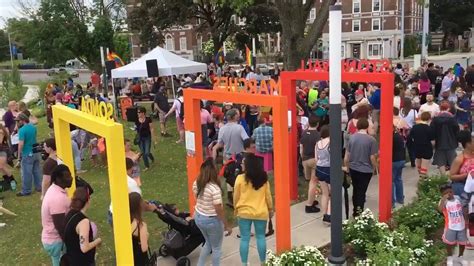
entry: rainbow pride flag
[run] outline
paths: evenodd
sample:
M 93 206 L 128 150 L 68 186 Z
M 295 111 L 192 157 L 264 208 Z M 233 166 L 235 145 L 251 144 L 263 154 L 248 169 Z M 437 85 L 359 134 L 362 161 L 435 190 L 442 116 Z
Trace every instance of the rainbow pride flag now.
M 114 52 L 109 52 L 107 55 L 107 60 L 110 61 L 114 61 L 115 63 L 116 68 L 120 67 L 124 65 L 125 65 L 122 59 Z
M 221 65 L 225 63 L 225 59 L 224 54 L 222 46 L 218 51 L 215 56 L 215 64 L 217 65 Z
M 248 66 L 253 66 L 253 58 L 252 53 L 248 46 L 246 45 L 245 44 L 246 52 L 246 62 Z

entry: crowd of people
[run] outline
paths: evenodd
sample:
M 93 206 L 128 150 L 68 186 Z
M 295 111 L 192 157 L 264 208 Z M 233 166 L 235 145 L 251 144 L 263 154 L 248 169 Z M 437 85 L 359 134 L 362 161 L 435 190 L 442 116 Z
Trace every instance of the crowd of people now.
M 274 212 L 269 180 L 273 169 L 273 145 L 272 110 L 267 107 L 207 101 L 202 101 L 200 111 L 202 137 L 205 159 L 192 190 L 197 200 L 193 218 L 205 240 L 197 265 L 204 265 L 207 256 L 211 255 L 213 264 L 219 266 L 223 236 L 232 234 L 232 227 L 224 215 L 224 207 L 232 208 L 238 220 L 241 262 L 247 265 L 250 238 L 255 235 L 260 262 L 265 262 L 266 237 L 274 233 L 271 218 Z M 396 65 L 393 70 L 395 77 L 393 120 L 393 183 L 392 204 L 394 208 L 405 203 L 403 184 L 403 168 L 409 166 L 417 168 L 421 178 L 429 175 L 430 164 L 436 165 L 440 174 L 449 174 L 453 195 L 461 197 L 466 181 L 474 170 L 474 150 L 472 130 L 472 89 L 474 85 L 474 65 L 465 70 L 458 65 L 444 71 L 430 62 L 417 69 Z M 87 187 L 78 187 L 70 200 L 64 190 L 72 185 L 71 170 L 58 162 L 54 137 L 39 143 L 35 124 L 39 122 L 23 104 L 11 101 L 3 118 L 4 126 L 0 126 L 0 169 L 5 183 L 12 189 L 16 189 L 16 180 L 13 175 L 15 160 L 20 167 L 21 189 L 16 195 L 23 197 L 32 195 L 35 191 L 41 194 L 42 244 L 56 266 L 62 259 L 74 261 L 72 265 L 93 265 L 95 253 L 101 242 L 97 227 L 86 215 L 92 191 Z M 196 84 L 209 88 L 214 76 L 228 76 L 259 80 L 271 78 L 277 79 L 281 70 L 277 67 L 268 78 L 258 68 L 242 67 L 238 71 L 228 66 L 217 66 L 210 64 L 207 78 L 200 74 L 164 79 L 130 80 L 116 86 L 117 94 L 138 96 L 145 94 L 153 98 L 152 111 L 139 105 L 135 125 L 135 138 L 124 141 L 131 217 L 133 249 L 136 265 L 143 265 L 148 258 L 148 230 L 142 216 L 142 211 L 157 211 L 157 205 L 141 198 L 141 160 L 146 172 L 155 161 L 151 148 L 159 143 L 153 120 L 158 119 L 161 137 L 171 136 L 166 123 L 174 113 L 177 127 L 177 143 L 185 142 L 183 90 Z M 358 216 L 365 207 L 366 193 L 373 175 L 378 173 L 378 139 L 382 88 L 379 83 L 342 83 L 341 137 L 343 141 L 343 170 L 352 180 L 352 216 Z M 323 212 L 323 223 L 330 225 L 331 215 L 330 141 L 329 126 L 329 87 L 327 81 L 303 81 L 297 83 L 298 164 L 300 176 L 309 182 L 305 213 Z M 108 94 L 98 93 L 97 73 L 85 88 L 69 79 L 62 85 L 50 84 L 44 93 L 44 102 L 48 126 L 53 129 L 52 106 L 59 103 L 80 110 L 82 97 L 109 101 Z M 104 139 L 82 129 L 72 127 L 71 134 L 75 173 L 85 173 L 81 162 L 89 157 L 93 167 L 107 165 L 106 144 Z M 176 98 L 169 104 L 169 82 L 175 82 Z M 108 211 L 108 223 L 113 226 L 113 210 L 111 205 Z M 64 244 L 67 248 L 66 256 L 62 256 Z M 133 145 L 137 146 L 140 152 L 133 151 Z M 225 190 L 228 199 L 222 198 Z M 454 197 L 446 197 L 445 203 Z

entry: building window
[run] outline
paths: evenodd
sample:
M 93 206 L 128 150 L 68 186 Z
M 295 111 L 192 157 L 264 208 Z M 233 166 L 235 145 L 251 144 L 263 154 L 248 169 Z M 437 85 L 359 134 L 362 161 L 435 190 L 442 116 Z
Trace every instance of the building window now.
M 382 44 L 380 43 L 369 43 L 368 46 L 368 57 L 378 57 L 378 58 L 382 57 Z
M 316 8 L 312 8 L 310 11 L 309 17 L 309 21 L 312 22 L 315 20 L 316 16 Z
M 203 42 L 203 36 L 201 34 L 197 34 L 196 39 L 197 37 L 197 47 L 198 51 L 201 51 L 202 50 Z
M 342 44 L 341 47 L 341 58 L 344 59 L 345 57 L 345 44 Z
M 172 35 L 171 34 L 167 34 L 165 38 L 166 38 L 165 45 L 165 49 L 170 51 L 174 50 L 174 40 Z
M 372 31 L 380 31 L 380 25 L 381 21 L 380 18 L 375 18 L 373 19 L 372 20 Z
M 185 37 L 180 37 L 179 41 L 180 45 L 180 50 L 187 50 L 187 38 Z
M 353 2 L 352 8 L 353 6 L 353 13 L 359 13 L 361 12 L 360 7 L 360 0 L 353 0 L 353 1 L 352 4 Z
M 360 32 L 360 20 L 353 20 L 352 23 L 352 31 L 355 32 Z
M 380 10 L 380 0 L 372 0 L 372 11 L 375 12 L 379 12 Z

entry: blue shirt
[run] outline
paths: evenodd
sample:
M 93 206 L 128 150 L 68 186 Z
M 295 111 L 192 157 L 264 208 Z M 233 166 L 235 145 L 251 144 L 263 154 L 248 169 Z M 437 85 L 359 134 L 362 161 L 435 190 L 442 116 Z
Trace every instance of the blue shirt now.
M 380 110 L 381 98 L 381 91 L 380 89 L 376 89 L 373 94 L 370 98 L 369 101 L 371 105 L 372 105 L 374 109 L 379 110 Z
M 37 130 L 35 126 L 31 124 L 25 124 L 20 128 L 18 133 L 19 135 L 19 140 L 24 142 L 23 148 L 22 151 L 22 156 L 27 156 L 33 153 L 33 144 L 36 144 L 37 140 Z
M 256 150 L 261 153 L 265 153 L 272 152 L 273 148 L 273 128 L 264 124 L 262 125 L 261 125 L 253 131 L 253 139 L 255 139 L 256 146 Z

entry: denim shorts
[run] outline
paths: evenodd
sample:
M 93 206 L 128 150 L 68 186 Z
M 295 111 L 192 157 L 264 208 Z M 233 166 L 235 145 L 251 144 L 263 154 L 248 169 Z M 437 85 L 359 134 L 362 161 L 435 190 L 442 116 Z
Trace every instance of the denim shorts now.
M 317 166 L 316 169 L 316 176 L 320 182 L 321 181 L 325 182 L 328 184 L 330 184 L 330 167 L 325 167 Z

